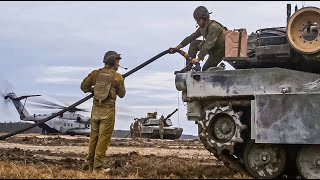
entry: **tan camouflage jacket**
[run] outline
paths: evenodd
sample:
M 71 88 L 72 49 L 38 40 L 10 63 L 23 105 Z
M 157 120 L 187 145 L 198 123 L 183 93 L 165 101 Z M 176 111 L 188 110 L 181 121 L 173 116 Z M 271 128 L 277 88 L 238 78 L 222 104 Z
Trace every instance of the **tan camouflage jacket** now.
M 125 95 L 126 91 L 124 83 L 124 79 L 120 73 L 115 72 L 114 80 L 111 86 L 110 91 L 108 96 L 104 101 L 103 99 L 100 105 L 99 105 L 99 101 L 93 97 L 93 105 L 94 105 L 106 107 L 115 106 L 116 97 L 118 96 L 122 99 Z M 96 83 L 96 79 L 98 72 L 99 69 L 95 69 L 97 70 L 94 70 L 85 78 L 83 80 L 80 87 L 83 92 L 85 93 L 89 92 L 93 92 L 92 87 Z M 106 73 L 110 73 L 113 71 L 115 71 L 109 66 L 107 65 L 103 67 L 102 71 Z

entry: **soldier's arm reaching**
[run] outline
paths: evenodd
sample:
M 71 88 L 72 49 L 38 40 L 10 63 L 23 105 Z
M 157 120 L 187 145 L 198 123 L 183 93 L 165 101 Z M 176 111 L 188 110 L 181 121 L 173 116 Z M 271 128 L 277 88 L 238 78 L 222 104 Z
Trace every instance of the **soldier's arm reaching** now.
M 180 49 L 186 46 L 192 42 L 192 41 L 197 39 L 198 37 L 202 36 L 200 30 L 200 28 L 198 28 L 195 32 L 185 38 L 181 43 L 177 45 L 174 49 Z M 176 53 L 172 50 L 171 49 L 169 53 L 174 54 L 172 53 Z
M 125 96 L 126 92 L 125 86 L 124 83 L 124 79 L 121 74 L 117 73 L 116 74 L 115 79 L 117 82 L 117 91 L 116 91 L 118 96 L 121 98 L 123 98 Z
M 185 47 L 186 46 L 192 42 L 192 41 L 197 39 L 197 38 L 201 36 L 200 28 L 199 27 L 196 31 L 189 36 L 184 39 L 179 45 L 183 46 L 181 48 Z

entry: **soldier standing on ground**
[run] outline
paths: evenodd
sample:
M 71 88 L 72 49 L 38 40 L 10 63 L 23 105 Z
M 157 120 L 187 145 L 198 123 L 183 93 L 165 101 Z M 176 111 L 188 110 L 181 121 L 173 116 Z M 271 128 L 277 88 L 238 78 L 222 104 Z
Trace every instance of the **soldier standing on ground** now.
M 133 139 L 135 139 L 139 137 L 141 137 L 141 123 L 136 119 L 134 123 L 133 124 Z
M 114 51 L 109 51 L 105 53 L 103 61 L 106 65 L 102 68 L 94 70 L 85 78 L 83 80 L 81 84 L 81 90 L 85 93 L 90 92 L 94 93 L 92 110 L 91 115 L 91 131 L 89 145 L 89 150 L 88 155 L 86 160 L 89 171 L 98 172 L 106 172 L 111 169 L 103 169 L 103 162 L 105 155 L 107 149 L 111 141 L 111 137 L 114 129 L 115 119 L 115 105 L 116 97 L 124 98 L 126 91 L 124 83 L 124 79 L 121 74 L 116 72 L 119 66 L 119 62 L 121 58 L 119 54 Z
M 225 54 L 225 35 L 228 29 L 218 22 L 214 20 L 210 20 L 210 14 L 207 9 L 207 8 L 203 6 L 198 6 L 194 11 L 193 15 L 195 20 L 199 26 L 196 31 L 189 36 L 184 39 L 181 43 L 174 48 L 171 48 L 169 53 L 171 54 L 175 53 L 174 49 L 180 49 L 190 44 L 189 48 L 188 53 L 192 59 L 192 63 L 196 65 L 195 68 L 196 71 L 200 71 L 200 66 L 199 61 L 203 61 L 205 56 L 208 54 L 209 56 L 202 68 L 202 71 L 204 71 L 211 67 L 217 66 L 217 64 L 221 61 Z M 203 41 L 196 39 L 203 35 Z M 196 58 L 198 51 L 199 51 L 198 57 Z M 184 68 L 181 72 L 185 72 Z M 187 65 L 190 62 L 187 60 Z
M 164 117 L 163 114 L 159 120 L 159 131 L 160 139 L 163 139 L 164 131 Z
M 131 138 L 134 138 L 134 127 L 133 129 L 134 123 L 131 123 L 130 128 L 130 132 Z

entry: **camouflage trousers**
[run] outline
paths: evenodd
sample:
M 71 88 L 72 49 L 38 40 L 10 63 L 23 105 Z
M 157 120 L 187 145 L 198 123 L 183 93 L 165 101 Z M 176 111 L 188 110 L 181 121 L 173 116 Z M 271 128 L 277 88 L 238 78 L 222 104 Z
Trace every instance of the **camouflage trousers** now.
M 160 138 L 161 139 L 163 139 L 164 130 L 160 130 L 159 132 Z
M 162 123 L 160 121 L 159 129 L 159 133 L 160 139 L 163 139 L 164 131 L 164 127 Z
M 133 136 L 131 137 L 136 138 L 141 137 L 141 133 L 140 129 L 136 128 L 134 128 L 133 131 Z
M 222 59 L 225 55 L 225 48 L 223 47 L 221 48 L 213 48 L 213 49 L 209 51 L 209 56 L 202 68 L 202 71 L 205 71 L 211 67 L 215 67 L 216 66 L 220 63 Z M 195 40 L 191 42 L 188 50 L 188 54 L 189 54 L 191 58 L 195 58 L 198 52 L 202 46 L 201 43 L 203 42 L 200 40 Z
M 89 150 L 87 158 L 87 162 L 89 166 L 89 168 L 98 169 L 102 168 L 105 155 L 107 149 L 110 144 L 115 122 L 115 107 L 99 107 L 94 105 L 92 108 L 91 119 L 91 131 L 89 145 Z

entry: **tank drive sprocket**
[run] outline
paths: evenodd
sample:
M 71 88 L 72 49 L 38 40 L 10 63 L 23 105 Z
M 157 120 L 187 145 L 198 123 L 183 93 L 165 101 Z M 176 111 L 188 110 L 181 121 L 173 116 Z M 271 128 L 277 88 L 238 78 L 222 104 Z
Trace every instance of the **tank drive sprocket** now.
M 200 138 L 205 144 L 207 149 L 212 148 L 216 150 L 217 155 L 221 155 L 223 150 L 229 150 L 230 154 L 234 152 L 234 147 L 235 143 L 242 143 L 243 139 L 240 137 L 241 133 L 247 126 L 242 124 L 240 121 L 240 113 L 233 111 L 229 105 L 224 107 L 215 107 L 209 110 L 205 110 L 205 119 L 199 122 L 199 134 Z

